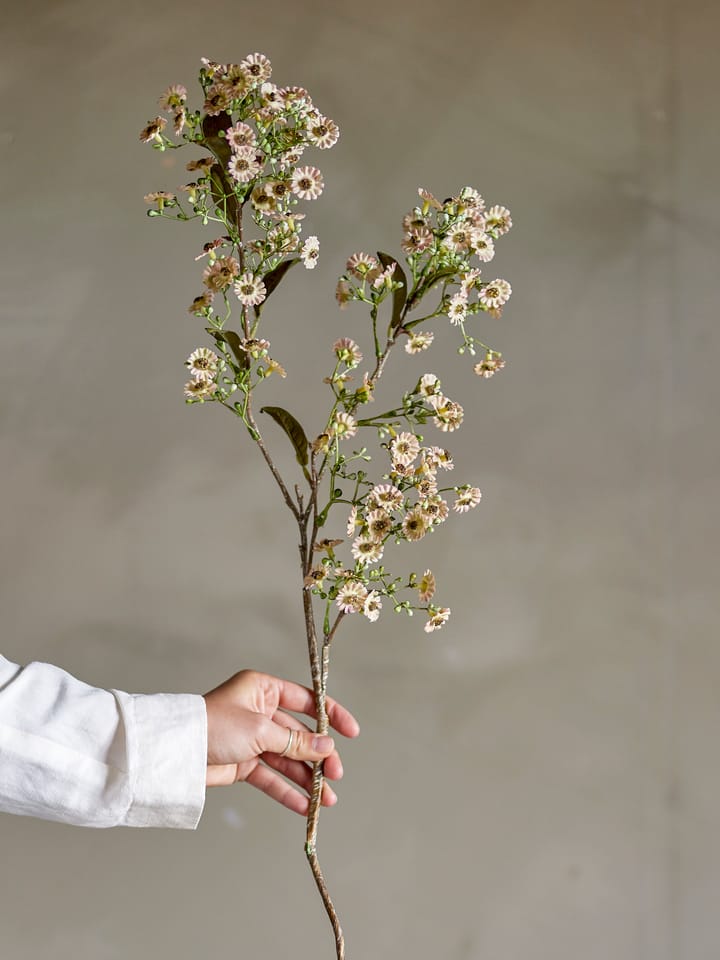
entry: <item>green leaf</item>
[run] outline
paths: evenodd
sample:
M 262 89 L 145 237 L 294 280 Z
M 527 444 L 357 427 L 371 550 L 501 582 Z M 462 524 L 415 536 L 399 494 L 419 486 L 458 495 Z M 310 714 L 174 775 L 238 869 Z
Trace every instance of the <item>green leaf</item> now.
M 220 214 L 226 214 L 229 221 L 238 227 L 240 216 L 240 205 L 235 194 L 235 190 L 226 173 L 228 163 L 231 157 L 231 151 L 226 138 L 219 135 L 220 131 L 226 131 L 232 124 L 232 117 L 227 113 L 223 112 L 216 116 L 205 116 L 202 123 L 203 143 L 217 159 L 218 163 L 210 169 L 209 175 L 212 197 Z
M 217 344 L 226 343 L 230 346 L 232 352 L 237 360 L 240 369 L 243 370 L 250 368 L 250 355 L 242 348 L 240 337 L 235 331 L 229 330 L 219 331 L 209 327 L 205 327 L 206 331 L 214 338 Z
M 386 270 L 391 264 L 395 264 L 394 279 L 402 282 L 402 287 L 396 288 L 393 292 L 393 307 L 391 324 L 391 328 L 395 329 L 401 325 L 402 319 L 402 312 L 406 302 L 408 293 L 406 276 L 402 268 L 396 259 L 385 253 L 378 251 L 378 258 L 382 265 Z
M 278 265 L 267 273 L 262 279 L 266 289 L 266 295 L 265 300 L 267 300 L 280 283 L 288 271 L 296 264 L 301 261 L 297 257 L 281 261 Z M 260 305 L 255 306 L 255 311 L 256 317 L 260 315 L 261 309 L 265 301 Z
M 305 468 L 308 462 L 308 451 L 309 443 L 302 427 L 298 421 L 284 408 L 273 406 L 261 407 L 261 412 L 269 415 L 281 426 L 290 440 L 295 450 L 298 463 Z

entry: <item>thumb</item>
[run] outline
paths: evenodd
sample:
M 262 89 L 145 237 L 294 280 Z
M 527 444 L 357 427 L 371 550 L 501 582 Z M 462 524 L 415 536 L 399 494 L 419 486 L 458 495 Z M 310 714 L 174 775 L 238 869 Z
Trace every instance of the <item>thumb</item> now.
M 320 735 L 310 731 L 291 728 L 272 722 L 268 730 L 266 751 L 301 761 L 320 761 L 329 755 L 334 750 L 334 741 L 330 736 Z

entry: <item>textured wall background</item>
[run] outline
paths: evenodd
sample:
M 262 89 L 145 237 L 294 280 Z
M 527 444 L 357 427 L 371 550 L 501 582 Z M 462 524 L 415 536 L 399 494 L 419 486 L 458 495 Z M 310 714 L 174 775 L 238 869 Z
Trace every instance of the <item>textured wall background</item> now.
M 306 678 L 297 597 L 283 582 L 295 574 L 295 538 L 254 450 L 213 407 L 183 407 L 184 357 L 201 341 L 185 306 L 198 290 L 191 257 L 202 240 L 195 227 L 145 221 L 144 192 L 181 183 L 184 154 L 168 168 L 136 136 L 168 82 L 192 83 L 200 56 L 233 61 L 256 49 L 272 57 L 278 82 L 303 84 L 343 131 L 339 146 L 321 158 L 328 189 L 310 211 L 310 231 L 321 235 L 321 264 L 276 295 L 290 377 L 273 388 L 274 403 L 299 394 L 299 411 L 310 420 L 329 342 L 364 330 L 362 312 L 337 313 L 332 290 L 347 253 L 399 243 L 399 222 L 420 183 L 444 197 L 467 182 L 512 209 L 516 225 L 494 262 L 516 291 L 490 341 L 508 357 L 508 369 L 488 384 L 455 372 L 452 394 L 466 406 L 467 424 L 452 444 L 459 468 L 485 491 L 481 509 L 433 537 L 433 554 L 454 619 L 442 634 L 426 636 L 417 622 L 388 616 L 376 627 L 351 621 L 336 649 L 332 691 L 357 711 L 364 735 L 346 750 L 340 806 L 323 817 L 321 853 L 346 929 L 350 960 L 374 956 L 469 960 L 715 960 L 720 950 L 720 865 L 717 550 L 717 323 L 714 306 L 718 247 L 717 5 L 699 0 L 561 0 L 292 3 L 30 0 L 4 6 L 2 40 L 0 354 L 4 359 L 0 425 L 0 588 L 4 654 L 19 661 L 48 658 L 92 683 L 137 691 L 203 691 L 244 665 Z M 114 960 L 125 957 L 332 956 L 329 933 L 304 862 L 302 822 L 244 786 L 212 793 L 198 832 L 91 831 L 0 816 L 2 955 L 10 960 Z M 439 351 L 404 367 L 441 372 L 448 359 Z

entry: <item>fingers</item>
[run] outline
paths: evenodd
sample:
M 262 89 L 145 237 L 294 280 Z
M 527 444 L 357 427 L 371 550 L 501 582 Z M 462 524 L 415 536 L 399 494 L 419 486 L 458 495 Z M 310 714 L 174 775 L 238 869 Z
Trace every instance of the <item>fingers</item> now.
M 334 749 L 334 742 L 331 737 L 317 734 L 309 730 L 297 720 L 286 714 L 275 714 L 276 718 L 282 719 L 282 723 L 274 721 L 268 721 L 263 739 L 263 751 L 288 757 L 295 760 L 315 762 L 325 759 Z
M 248 777 L 246 781 L 287 808 L 303 816 L 307 815 L 309 804 L 308 797 L 285 780 L 269 767 L 259 763 Z M 312 785 L 312 776 L 308 767 L 304 764 L 294 761 L 286 761 L 287 766 L 281 772 L 297 782 L 303 779 L 307 784 L 308 793 Z M 322 802 L 324 806 L 333 806 L 337 801 L 337 797 L 326 783 L 323 792 Z M 266 762 L 271 763 L 279 770 L 284 758 L 268 758 Z M 301 766 L 305 773 L 300 770 Z
M 318 756 L 306 749 L 307 744 L 322 738 L 332 744 L 332 739 L 328 737 L 320 738 L 296 717 L 279 710 L 273 719 L 276 725 L 282 726 L 285 732 L 281 735 L 285 738 L 283 748 L 279 751 L 270 751 L 279 754 L 284 754 L 288 758 L 313 762 L 324 758 L 324 775 L 331 780 L 340 780 L 343 775 L 343 766 L 338 752 L 334 749 L 329 754 L 321 752 Z M 293 736 L 292 744 L 290 740 L 289 728 L 297 732 Z
M 312 717 L 316 717 L 315 699 L 312 690 L 291 681 L 278 679 L 279 689 L 279 706 L 285 709 L 304 714 Z M 331 726 L 340 734 L 347 737 L 356 737 L 359 733 L 359 724 L 353 715 L 344 707 L 332 698 L 326 697 L 326 709 Z
M 309 795 L 312 791 L 313 777 L 312 768 L 305 763 L 270 754 L 265 754 L 262 759 L 267 765 L 298 785 Z M 331 806 L 337 803 L 338 798 L 331 786 L 325 781 L 323 786 L 322 805 Z

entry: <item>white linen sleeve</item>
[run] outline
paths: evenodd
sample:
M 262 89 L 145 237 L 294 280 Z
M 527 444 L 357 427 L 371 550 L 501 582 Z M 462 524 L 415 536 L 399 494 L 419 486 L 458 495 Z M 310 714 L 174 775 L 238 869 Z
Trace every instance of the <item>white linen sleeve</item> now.
M 34 663 L 21 667 L 0 656 L 0 810 L 90 827 L 118 826 L 196 828 L 205 802 L 207 747 L 207 718 L 204 698 L 194 694 L 164 694 L 136 695 L 89 686 L 51 664 Z

